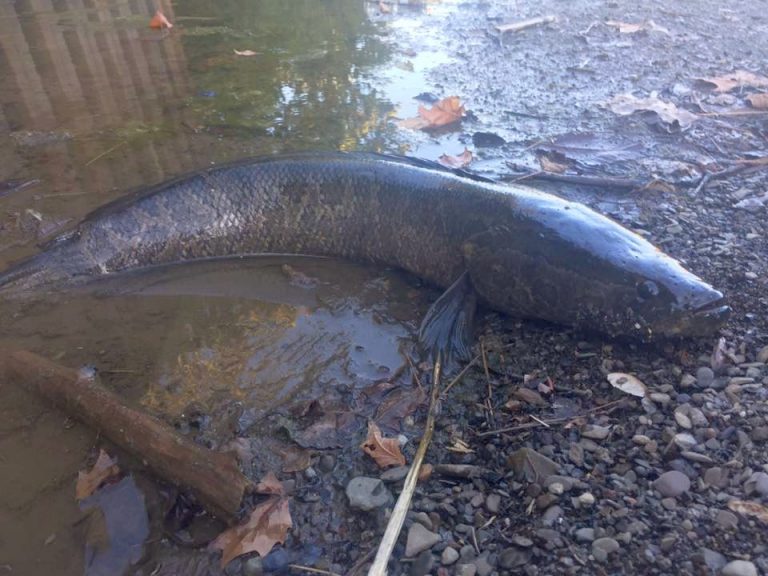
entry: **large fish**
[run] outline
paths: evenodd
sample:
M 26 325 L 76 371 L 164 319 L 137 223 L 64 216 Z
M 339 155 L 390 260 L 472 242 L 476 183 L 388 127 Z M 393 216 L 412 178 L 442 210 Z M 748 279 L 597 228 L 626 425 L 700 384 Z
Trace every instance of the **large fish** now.
M 315 153 L 261 158 L 204 170 L 129 196 L 95 211 L 70 233 L 53 241 L 46 250 L 0 274 L 0 295 L 22 294 L 43 289 L 59 289 L 93 278 L 140 267 L 205 258 L 272 253 L 290 253 L 335 256 L 396 266 L 446 289 L 422 323 L 421 336 L 426 346 L 466 353 L 467 327 L 472 315 L 475 295 L 494 309 L 519 317 L 540 319 L 621 336 L 649 339 L 658 335 L 698 336 L 714 332 L 727 318 L 730 309 L 724 304 L 723 295 L 639 236 L 581 204 L 521 186 L 502 186 L 440 169 L 430 163 L 387 156 L 334 153 Z

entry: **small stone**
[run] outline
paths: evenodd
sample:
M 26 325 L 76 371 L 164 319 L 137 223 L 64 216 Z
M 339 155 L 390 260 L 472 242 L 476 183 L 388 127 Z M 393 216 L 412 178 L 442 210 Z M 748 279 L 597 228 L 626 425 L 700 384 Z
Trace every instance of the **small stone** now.
M 285 549 L 280 547 L 272 550 L 262 561 L 263 570 L 266 572 L 282 572 L 287 570 L 290 560 L 288 553 Z
M 685 429 L 691 429 L 693 425 L 685 410 L 679 407 L 674 411 L 674 416 L 675 420 L 679 426 Z
M 611 426 L 585 425 L 581 431 L 581 436 L 584 437 L 597 440 L 603 440 L 610 434 Z
M 384 482 L 389 483 L 393 483 L 401 481 L 406 477 L 409 471 L 409 466 L 399 466 L 397 467 L 386 470 L 380 475 L 380 479 Z
M 728 485 L 728 471 L 719 467 L 711 467 L 706 470 L 703 477 L 704 482 L 709 486 L 717 488 L 723 488 Z
M 426 529 L 422 524 L 415 523 L 410 526 L 407 537 L 405 556 L 409 557 L 413 557 L 424 551 L 429 549 L 441 540 L 439 535 Z
M 558 482 L 554 482 L 547 487 L 549 492 L 554 495 L 562 495 L 565 490 L 564 485 Z
M 691 485 L 690 479 L 684 474 L 676 470 L 672 470 L 662 474 L 653 484 L 654 488 L 658 491 L 665 497 L 676 497 L 688 491 Z
M 577 499 L 580 505 L 586 507 L 592 506 L 595 502 L 595 498 L 593 494 L 589 492 L 582 493 L 584 494 L 579 495 Z
M 485 506 L 488 511 L 492 514 L 496 514 L 500 511 L 501 495 L 494 493 L 488 495 L 485 501 Z
M 717 512 L 716 520 L 717 524 L 722 528 L 727 529 L 735 529 L 738 524 L 738 517 L 730 511 L 726 510 L 721 510 Z
M 734 560 L 724 566 L 721 572 L 722 576 L 758 576 L 758 572 L 756 567 L 753 562 L 742 560 Z
M 477 576 L 490 576 L 494 569 L 493 565 L 489 561 L 487 553 L 484 553 L 472 562 L 476 568 L 476 572 Z
M 716 551 L 706 548 L 702 548 L 701 555 L 706 566 L 713 572 L 718 572 L 726 565 L 727 561 L 726 557 Z
M 695 384 L 696 380 L 695 376 L 686 373 L 682 377 L 680 383 L 680 388 L 689 388 Z
M 689 450 L 696 446 L 697 442 L 695 438 L 692 434 L 688 433 L 679 433 L 674 436 L 674 442 L 677 446 L 683 450 Z
M 408 572 L 410 576 L 426 576 L 432 569 L 434 562 L 434 558 L 430 551 L 426 550 L 419 554 L 411 565 Z
M 744 490 L 748 495 L 755 492 L 762 496 L 768 495 L 768 475 L 764 472 L 754 472 L 744 484 Z
M 595 532 L 593 528 L 586 527 L 584 528 L 579 528 L 574 532 L 574 536 L 577 542 L 581 542 L 585 543 L 594 541 L 595 537 Z
M 507 570 L 523 566 L 529 562 L 531 554 L 528 550 L 522 550 L 518 548 L 514 548 L 510 547 L 503 550 L 499 556 L 499 567 Z
M 712 383 L 714 379 L 714 373 L 712 369 L 705 366 L 698 369 L 696 375 L 696 379 L 699 386 L 703 388 L 709 387 Z
M 756 357 L 756 361 L 764 364 L 768 364 L 768 345 L 766 345 L 757 353 Z
M 346 492 L 351 507 L 363 511 L 370 511 L 384 506 L 393 501 L 392 495 L 379 478 L 361 477 L 354 477 L 347 485 Z
M 511 540 L 514 545 L 524 548 L 528 548 L 533 546 L 533 540 L 527 537 L 520 535 L 516 534 L 512 536 Z
M 261 576 L 264 572 L 263 568 L 262 557 L 254 556 L 245 561 L 243 564 L 242 570 L 243 576 Z
M 681 451 L 680 455 L 687 460 L 700 463 L 707 464 L 714 464 L 715 462 L 712 458 L 704 454 L 688 450 L 683 450 L 685 451 Z
M 669 497 L 661 499 L 661 503 L 662 507 L 663 507 L 667 510 L 675 510 L 677 506 L 677 502 L 676 502 L 675 498 Z
M 462 564 L 457 567 L 456 572 L 457 576 L 475 576 L 476 572 L 476 567 L 472 564 Z
M 619 550 L 620 549 L 620 545 L 618 541 L 609 537 L 605 537 L 592 541 L 592 554 L 598 562 L 606 562 L 608 555 Z
M 330 454 L 323 454 L 320 458 L 318 465 L 321 472 L 328 473 L 334 470 L 335 464 L 335 457 Z
M 432 530 L 433 528 L 432 520 L 428 514 L 424 512 L 418 512 L 413 515 L 413 520 L 421 524 L 429 530 Z
M 452 547 L 448 546 L 443 551 L 441 557 L 441 565 L 448 566 L 454 564 L 459 558 L 459 552 Z
M 544 526 L 551 526 L 555 524 L 563 515 L 563 511 L 561 507 L 557 505 L 555 505 L 548 508 L 543 514 L 541 518 L 541 521 Z
M 768 438 L 768 426 L 758 426 L 753 429 L 750 435 L 751 440 L 754 442 L 765 442 Z

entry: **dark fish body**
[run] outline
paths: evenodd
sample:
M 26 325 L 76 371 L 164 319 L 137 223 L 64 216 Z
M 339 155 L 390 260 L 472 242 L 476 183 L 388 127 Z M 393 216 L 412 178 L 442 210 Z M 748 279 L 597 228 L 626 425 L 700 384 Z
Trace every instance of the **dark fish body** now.
M 524 187 L 502 186 L 461 176 L 421 162 L 383 156 L 334 153 L 266 157 L 210 169 L 165 183 L 108 205 L 91 214 L 71 233 L 51 243 L 46 250 L 0 275 L 0 294 L 11 295 L 44 289 L 57 289 L 98 276 L 148 266 L 206 258 L 274 253 L 325 255 L 382 263 L 404 269 L 438 286 L 447 287 L 466 272 L 472 289 L 490 306 L 512 315 L 595 329 L 611 335 L 702 334 L 716 329 L 728 315 L 721 294 L 640 237 L 584 206 Z

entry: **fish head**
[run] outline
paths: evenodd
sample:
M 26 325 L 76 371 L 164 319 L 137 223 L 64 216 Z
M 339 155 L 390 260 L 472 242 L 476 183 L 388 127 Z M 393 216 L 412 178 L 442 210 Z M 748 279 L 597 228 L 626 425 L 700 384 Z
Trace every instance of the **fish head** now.
M 473 285 L 480 296 L 494 307 L 517 317 L 534 318 L 600 332 L 613 337 L 628 337 L 647 341 L 661 337 L 693 337 L 711 335 L 728 319 L 730 311 L 721 293 L 638 235 L 583 206 L 569 203 L 567 218 L 551 219 L 541 218 L 533 225 L 499 227 L 477 235 L 464 244 L 465 260 Z

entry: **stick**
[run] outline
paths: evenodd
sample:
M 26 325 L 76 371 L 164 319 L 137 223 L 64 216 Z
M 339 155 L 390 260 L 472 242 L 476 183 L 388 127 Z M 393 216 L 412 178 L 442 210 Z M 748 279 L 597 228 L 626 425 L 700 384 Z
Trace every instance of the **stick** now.
M 213 451 L 198 445 L 180 435 L 158 419 L 125 406 L 115 394 L 105 388 L 95 380 L 82 378 L 76 370 L 59 365 L 31 352 L 0 349 L 0 383 L 13 383 L 35 391 L 71 416 L 80 420 L 143 462 L 160 477 L 193 493 L 208 510 L 226 521 L 236 520 L 244 493 L 252 484 L 240 471 L 233 454 Z
M 500 33 L 517 32 L 539 25 L 552 23 L 556 21 L 556 17 L 552 15 L 536 17 L 520 21 L 514 23 L 497 25 L 496 28 Z
M 405 479 L 403 489 L 394 508 L 372 565 L 367 576 L 385 576 L 388 563 L 401 530 L 417 484 L 419 471 L 428 448 L 434 431 L 438 400 L 440 393 L 441 361 L 441 354 L 438 352 L 434 365 L 432 388 L 429 409 L 424 433 L 417 450 L 413 462 Z

